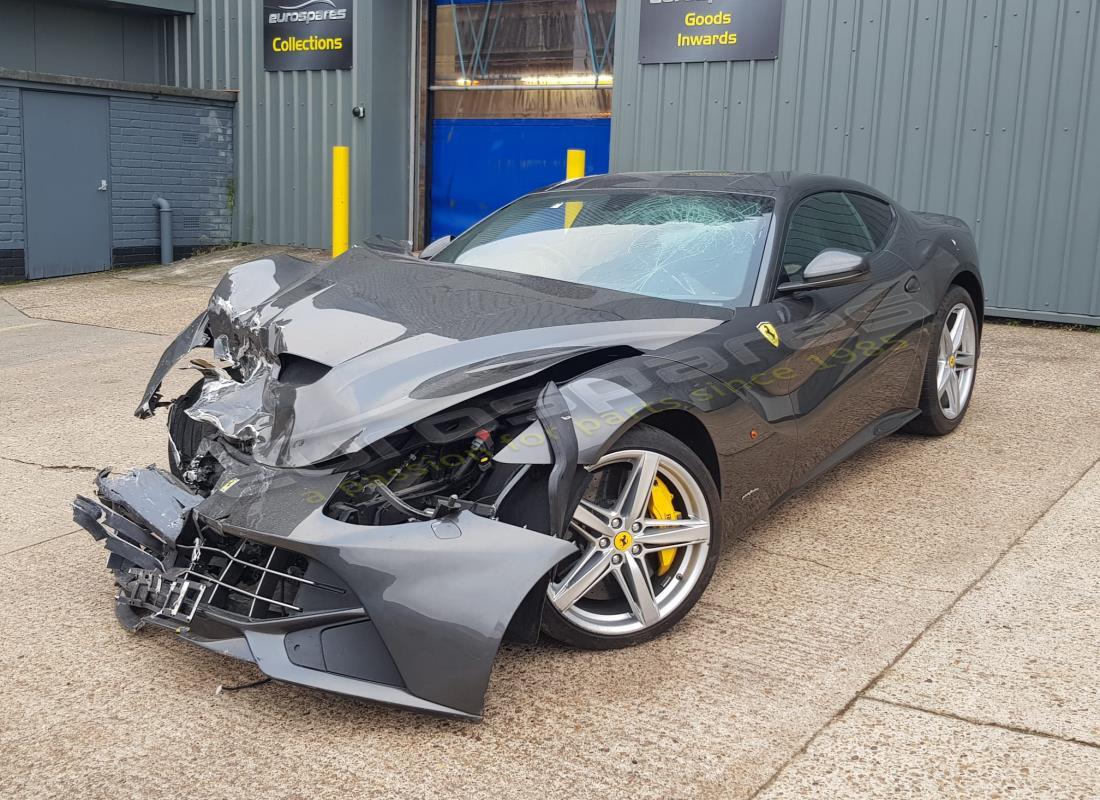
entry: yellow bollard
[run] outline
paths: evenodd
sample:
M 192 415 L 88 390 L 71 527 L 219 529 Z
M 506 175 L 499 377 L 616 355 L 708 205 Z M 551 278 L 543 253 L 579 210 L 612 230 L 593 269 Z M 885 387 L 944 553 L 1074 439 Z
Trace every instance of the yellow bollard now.
M 566 172 L 566 179 L 571 180 L 585 176 L 586 162 L 586 151 L 577 149 L 569 149 L 567 153 Z M 574 201 L 566 203 L 565 218 L 565 228 L 571 228 L 582 208 L 583 203 Z
M 350 148 L 346 146 L 334 146 L 332 158 L 333 179 L 332 184 L 332 257 L 336 258 L 348 250 L 349 244 L 350 202 Z

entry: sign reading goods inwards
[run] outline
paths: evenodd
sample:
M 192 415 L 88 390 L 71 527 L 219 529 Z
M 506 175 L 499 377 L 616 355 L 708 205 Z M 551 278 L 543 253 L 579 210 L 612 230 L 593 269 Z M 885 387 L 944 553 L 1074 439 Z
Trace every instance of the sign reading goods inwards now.
M 264 69 L 268 71 L 325 70 L 351 69 L 353 63 L 352 48 L 353 26 L 353 0 L 265 0 L 263 10 Z
M 639 54 L 639 63 L 670 63 L 720 61 L 771 60 L 778 57 L 783 0 L 638 0 L 642 3 Z

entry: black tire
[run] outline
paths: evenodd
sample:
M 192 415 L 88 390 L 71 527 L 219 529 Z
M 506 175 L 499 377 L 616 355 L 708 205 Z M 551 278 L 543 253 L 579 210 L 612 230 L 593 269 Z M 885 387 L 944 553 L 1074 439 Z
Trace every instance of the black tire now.
M 183 395 L 174 400 L 169 408 L 167 424 L 170 440 L 168 447 L 169 464 L 172 474 L 182 479 L 182 474 L 190 464 L 202 441 L 216 434 L 216 429 L 208 423 L 197 422 L 183 412 L 192 406 L 199 396 L 204 380 L 199 380 Z
M 722 537 L 721 510 L 718 491 L 713 476 L 696 454 L 682 442 L 664 431 L 642 424 L 628 431 L 611 449 L 611 453 L 627 450 L 649 450 L 675 461 L 689 473 L 704 494 L 710 525 L 710 540 L 704 563 L 695 585 L 677 606 L 658 622 L 637 632 L 612 635 L 594 633 L 580 628 L 563 615 L 549 602 L 545 602 L 542 623 L 542 632 L 567 645 L 583 649 L 600 650 L 624 648 L 648 641 L 662 634 L 680 621 L 694 606 L 708 585 L 721 552 Z M 581 468 L 574 483 L 572 503 L 575 508 L 593 476 Z M 539 483 L 545 486 L 546 471 L 533 472 L 527 488 L 537 491 Z M 526 498 L 512 506 L 531 510 L 533 498 L 529 493 Z
M 973 395 L 972 389 L 961 412 L 952 420 L 943 413 L 937 389 L 939 338 L 951 309 L 960 303 L 966 305 L 978 325 L 974 303 L 970 294 L 959 285 L 951 285 L 948 290 L 936 313 L 932 327 L 932 334 L 928 349 L 919 403 L 920 415 L 907 424 L 905 431 L 916 434 L 930 436 L 944 436 L 954 431 L 961 423 L 965 417 Z M 980 358 L 980 325 L 977 330 L 974 376 L 976 382 L 978 362 Z

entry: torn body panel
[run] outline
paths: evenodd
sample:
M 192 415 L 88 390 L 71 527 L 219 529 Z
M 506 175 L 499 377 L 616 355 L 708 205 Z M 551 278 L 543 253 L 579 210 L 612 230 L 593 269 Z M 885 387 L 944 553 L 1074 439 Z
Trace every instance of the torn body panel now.
M 190 362 L 204 378 L 170 405 L 170 476 L 152 469 L 98 479 L 99 501 L 78 497 L 73 517 L 108 548 L 119 589 L 117 613 L 128 628 L 156 623 L 210 649 L 254 661 L 272 677 L 405 706 L 469 716 L 480 714 L 491 663 L 506 629 L 530 642 L 541 628 L 568 642 L 602 648 L 612 641 L 578 617 L 572 623 L 547 593 L 593 550 L 596 563 L 637 567 L 639 576 L 681 578 L 664 557 L 629 540 L 675 513 L 632 503 L 633 523 L 601 512 L 626 507 L 613 483 L 664 463 L 684 513 L 698 516 L 712 540 L 699 559 L 717 557 L 722 525 L 743 529 L 795 487 L 912 415 L 937 308 L 955 277 L 963 277 L 980 316 L 980 285 L 967 232 L 956 227 L 936 231 L 862 185 L 837 179 L 692 173 L 593 177 L 549 190 L 547 238 L 574 248 L 523 250 L 524 226 L 497 226 L 496 214 L 452 243 L 470 264 L 416 260 L 397 247 L 355 247 L 328 265 L 283 256 L 237 266 L 222 279 L 205 311 L 164 351 L 136 413 L 145 418 L 161 405 L 160 387 L 169 369 L 197 347 L 213 348 Z M 834 284 L 792 279 L 781 235 L 801 202 L 836 191 L 883 206 L 893 224 L 850 283 Z M 703 230 L 694 251 L 688 227 L 728 226 L 704 211 L 722 204 L 685 201 L 682 191 L 742 194 L 774 218 L 742 241 L 743 281 L 717 294 L 709 281 L 729 281 L 729 255 Z M 602 586 L 578 586 L 576 602 L 591 601 L 591 616 L 609 619 L 629 612 L 644 629 L 625 626 L 617 643 L 660 633 L 664 621 L 633 601 L 646 581 L 614 584 L 593 570 Z M 670 625 L 696 601 L 671 590 Z M 617 224 L 663 246 L 639 253 L 640 238 L 602 231 Z M 599 467 L 613 449 L 632 450 L 647 456 Z M 674 540 L 666 549 L 682 559 L 701 542 Z M 578 224 L 560 224 L 571 204 L 588 206 Z M 602 264 L 584 260 L 592 234 L 600 241 Z M 587 523 L 578 519 L 579 502 L 598 502 Z M 608 183 L 615 192 L 574 196 Z M 861 214 L 850 201 L 836 213 Z
M 135 416 L 144 419 L 153 415 L 160 399 L 159 391 L 164 380 L 168 373 L 183 357 L 196 348 L 202 347 L 209 341 L 207 312 L 204 311 L 184 329 L 163 353 L 149 380 L 141 401 L 135 412 Z
M 208 381 L 187 415 L 213 425 L 233 441 L 247 443 L 255 460 L 268 466 L 306 467 L 356 452 L 401 429 L 462 402 L 531 377 L 567 359 L 602 349 L 628 347 L 635 353 L 659 350 L 717 326 L 732 314 L 728 310 L 634 296 L 604 289 L 587 289 L 578 296 L 577 287 L 557 281 L 462 270 L 355 247 L 330 265 L 315 265 L 284 257 L 245 264 L 230 271 L 215 291 L 208 310 L 166 350 L 136 413 L 149 416 L 165 373 L 192 348 L 209 342 L 227 362 L 213 370 L 203 368 Z
M 96 481 L 100 502 L 78 497 L 73 518 L 96 538 L 106 540 L 118 589 L 119 618 L 130 628 L 150 624 L 168 628 L 205 648 L 253 661 L 269 676 L 321 689 L 429 711 L 478 718 L 493 661 L 511 617 L 533 584 L 576 549 L 574 544 L 463 511 L 435 519 L 388 526 L 354 526 L 326 516 L 316 499 L 318 488 L 336 489 L 339 475 L 302 476 L 254 465 L 223 474 L 220 488 L 208 498 L 181 498 L 175 480 L 156 470 L 138 470 L 120 478 L 102 474 Z M 121 505 L 119 486 L 147 488 L 151 498 L 173 497 L 175 512 L 139 517 L 140 503 Z
M 591 464 L 637 418 L 658 407 L 695 408 L 690 392 L 710 377 L 659 354 L 733 319 L 733 311 L 547 280 L 448 267 L 357 248 L 328 266 L 283 257 L 240 266 L 226 274 L 204 313 L 165 351 L 138 413 L 152 412 L 166 371 L 194 347 L 213 346 L 215 361 L 192 360 L 205 379 L 188 406 L 174 409 L 217 433 L 185 459 L 193 503 L 175 503 L 160 517 L 111 507 L 108 484 L 100 480 L 100 503 L 78 499 L 79 522 L 111 548 L 123 624 L 165 626 L 203 647 L 254 661 L 271 677 L 387 702 L 471 716 L 480 714 L 493 659 L 516 610 L 525 601 L 536 637 L 548 572 L 578 549 L 564 538 L 577 465 Z M 424 463 L 402 443 L 383 453 L 391 438 L 436 443 L 423 425 L 472 411 L 473 429 L 440 434 L 448 444 L 462 434 L 473 448 L 530 423 L 551 436 L 537 457 L 486 447 L 474 460 L 476 495 L 441 487 L 417 497 L 436 506 L 411 508 L 412 496 L 387 473 L 383 493 L 359 465 Z M 527 530 L 494 519 L 502 496 L 527 464 L 549 463 L 550 525 L 544 530 Z M 161 473 L 139 470 L 135 480 L 155 487 Z M 666 382 L 659 372 L 672 364 L 686 377 Z M 570 361 L 561 385 L 546 377 Z M 148 527 L 151 542 L 134 532 Z

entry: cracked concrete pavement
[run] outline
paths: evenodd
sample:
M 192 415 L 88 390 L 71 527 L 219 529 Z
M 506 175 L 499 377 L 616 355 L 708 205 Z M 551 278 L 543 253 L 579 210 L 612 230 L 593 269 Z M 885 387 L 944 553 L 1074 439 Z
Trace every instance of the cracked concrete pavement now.
M 214 690 L 260 677 L 252 666 L 198 650 L 164 633 L 127 634 L 115 624 L 103 551 L 72 523 L 67 502 L 88 490 L 96 468 L 164 461 L 163 415 L 141 423 L 131 413 L 162 347 L 203 307 L 210 289 L 230 264 L 270 251 L 247 247 L 164 268 L 123 271 L 0 288 L 0 611 L 0 791 L 7 797 L 249 796 L 540 797 L 1100 797 L 1100 465 L 1100 333 L 990 324 L 986 333 L 974 407 L 956 435 L 936 440 L 896 435 L 867 449 L 806 489 L 749 531 L 733 532 L 713 583 L 696 610 L 672 633 L 640 648 L 610 653 L 576 652 L 548 644 L 505 648 L 493 673 L 485 722 L 479 725 L 430 718 L 275 683 L 221 695 Z M 168 389 L 183 389 L 191 377 L 177 370 Z

